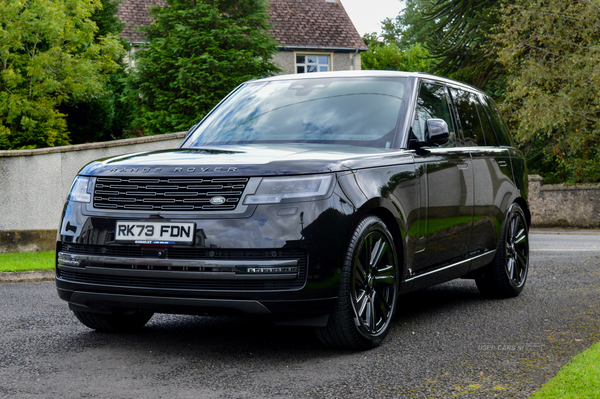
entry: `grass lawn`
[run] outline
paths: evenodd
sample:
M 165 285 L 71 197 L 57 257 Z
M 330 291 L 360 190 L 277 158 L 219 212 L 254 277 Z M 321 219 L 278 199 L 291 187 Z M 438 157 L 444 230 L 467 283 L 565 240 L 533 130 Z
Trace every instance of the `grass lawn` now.
M 561 369 L 558 374 L 551 379 L 539 390 L 530 398 L 535 399 L 588 399 L 600 397 L 600 342 L 577 356 Z
M 50 270 L 54 269 L 55 251 L 40 251 L 42 252 L 24 253 L 14 253 L 0 254 L 0 272 L 12 272 L 38 270 Z

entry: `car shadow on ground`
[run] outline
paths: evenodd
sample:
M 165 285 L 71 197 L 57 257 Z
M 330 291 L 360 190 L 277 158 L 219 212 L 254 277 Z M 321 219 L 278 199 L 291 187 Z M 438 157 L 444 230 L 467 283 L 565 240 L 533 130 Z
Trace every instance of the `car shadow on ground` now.
M 87 345 L 93 345 L 139 348 L 145 350 L 155 350 L 173 353 L 186 353 L 240 356 L 240 354 L 258 354 L 284 358 L 301 352 L 303 357 L 312 352 L 316 356 L 350 354 L 354 352 L 327 348 L 318 341 L 311 327 L 295 326 L 281 326 L 275 325 L 267 319 L 239 316 L 196 316 L 156 314 L 145 327 L 133 333 L 101 333 L 86 329 L 74 339 L 88 341 Z M 399 296 L 399 308 L 395 317 L 393 330 L 397 331 L 402 330 L 402 324 L 407 321 L 429 320 L 431 314 L 460 312 L 462 307 L 470 306 L 475 302 L 485 302 L 490 301 L 478 292 L 473 282 L 468 280 L 459 280 Z
M 459 279 L 399 296 L 399 305 L 396 313 L 395 320 L 418 317 L 431 313 L 435 313 L 443 311 L 456 311 L 465 306 L 470 306 L 477 302 L 486 303 L 492 301 L 498 301 L 498 299 L 489 298 L 482 295 L 477 288 L 474 280 Z

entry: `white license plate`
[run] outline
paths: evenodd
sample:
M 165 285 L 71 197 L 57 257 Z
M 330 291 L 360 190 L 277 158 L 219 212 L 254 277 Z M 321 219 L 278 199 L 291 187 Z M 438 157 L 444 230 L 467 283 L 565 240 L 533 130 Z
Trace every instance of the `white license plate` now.
M 195 223 L 175 222 L 160 222 L 138 221 L 117 221 L 116 225 L 115 242 L 142 244 L 163 244 L 167 245 L 184 244 L 193 244 L 195 235 Z

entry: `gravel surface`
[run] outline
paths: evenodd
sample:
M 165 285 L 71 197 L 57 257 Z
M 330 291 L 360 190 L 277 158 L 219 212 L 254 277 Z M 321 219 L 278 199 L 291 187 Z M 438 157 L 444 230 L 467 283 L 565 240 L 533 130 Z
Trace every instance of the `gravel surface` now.
M 425 398 L 527 398 L 575 355 L 597 341 L 600 334 L 600 236 L 573 236 L 569 242 L 552 234 L 532 235 L 531 271 L 526 288 L 517 299 L 493 300 L 482 297 L 471 280 L 458 280 L 400 297 L 400 308 L 390 334 L 379 348 L 363 352 L 340 351 L 323 348 L 308 328 L 276 327 L 266 322 L 244 318 L 234 318 L 155 315 L 146 327 L 136 334 L 106 334 L 94 332 L 79 324 L 64 302 L 58 299 L 53 283 L 0 284 L 0 397 L 5 398 L 321 398 L 385 398 L 392 397 Z

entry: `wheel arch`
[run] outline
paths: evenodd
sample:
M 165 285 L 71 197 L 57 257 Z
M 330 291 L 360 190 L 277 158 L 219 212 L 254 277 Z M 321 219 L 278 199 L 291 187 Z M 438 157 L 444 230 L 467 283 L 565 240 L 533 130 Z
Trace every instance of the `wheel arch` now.
M 528 228 L 529 227 L 531 226 L 531 215 L 529 207 L 527 201 L 523 198 L 521 197 L 517 197 L 514 202 L 518 204 L 524 212 Z
M 400 275 L 399 276 L 399 283 L 401 284 L 405 277 L 407 272 L 407 265 L 405 259 L 405 249 L 404 240 L 406 235 L 398 221 L 401 216 L 397 216 L 390 210 L 381 204 L 378 206 L 370 209 L 366 212 L 361 219 L 372 215 L 381 219 L 391 233 L 394 242 Z
M 403 240 L 403 236 L 396 220 L 395 216 L 387 209 L 382 207 L 378 207 L 371 210 L 367 215 L 371 215 L 379 217 L 390 231 L 394 240 L 394 244 L 396 248 L 397 256 L 401 261 L 404 249 Z

